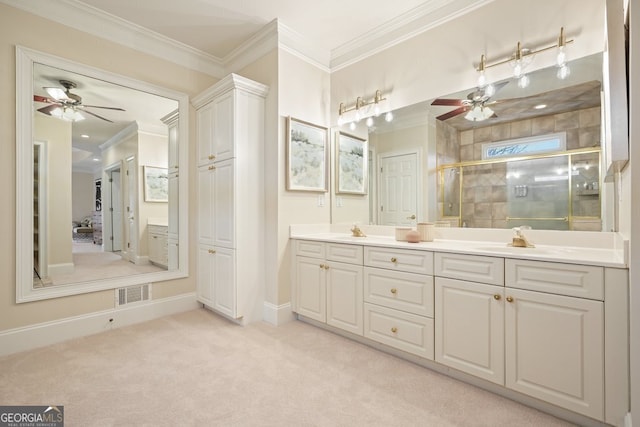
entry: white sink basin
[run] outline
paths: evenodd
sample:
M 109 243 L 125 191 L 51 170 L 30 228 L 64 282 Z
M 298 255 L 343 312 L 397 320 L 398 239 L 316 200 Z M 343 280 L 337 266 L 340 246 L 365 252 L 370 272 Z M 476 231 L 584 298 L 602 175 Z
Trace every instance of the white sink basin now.
M 518 247 L 508 246 L 495 246 L 473 247 L 473 249 L 485 252 L 499 253 L 514 254 L 527 254 L 531 255 L 536 254 L 544 255 L 553 254 L 559 254 L 563 252 L 562 250 L 549 248 L 529 247 Z

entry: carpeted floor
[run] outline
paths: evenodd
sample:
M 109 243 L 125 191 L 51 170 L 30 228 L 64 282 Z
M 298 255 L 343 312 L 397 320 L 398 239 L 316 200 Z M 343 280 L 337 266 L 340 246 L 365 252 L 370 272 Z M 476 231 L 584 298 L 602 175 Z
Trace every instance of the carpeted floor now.
M 200 309 L 27 352 L 0 358 L 0 404 L 64 405 L 66 426 L 529 426 L 565 426 L 569 424 L 540 412 L 323 330 L 297 321 L 275 327 L 260 322 L 241 328 L 206 310 Z

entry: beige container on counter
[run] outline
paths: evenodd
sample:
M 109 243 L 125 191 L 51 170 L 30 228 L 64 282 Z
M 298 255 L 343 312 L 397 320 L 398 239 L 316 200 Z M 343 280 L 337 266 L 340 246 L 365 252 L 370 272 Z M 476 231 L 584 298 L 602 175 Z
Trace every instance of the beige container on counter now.
M 421 241 L 430 242 L 434 240 L 434 224 L 432 223 L 424 222 L 422 223 L 418 223 L 417 226 L 417 231 L 420 233 L 421 237 Z
M 408 233 L 413 229 L 410 227 L 396 227 L 395 232 L 395 240 L 400 241 L 407 241 L 407 233 Z

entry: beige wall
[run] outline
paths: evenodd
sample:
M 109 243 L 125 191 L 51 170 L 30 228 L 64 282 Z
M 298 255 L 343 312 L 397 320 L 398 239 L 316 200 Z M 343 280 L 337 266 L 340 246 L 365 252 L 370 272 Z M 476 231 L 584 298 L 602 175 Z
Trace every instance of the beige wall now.
M 47 237 L 48 266 L 61 266 L 73 264 L 72 251 L 72 238 L 71 229 L 72 219 L 71 196 L 72 192 L 71 169 L 72 152 L 71 147 L 71 123 L 62 121 L 58 119 L 40 114 L 34 114 L 34 137 L 36 141 L 44 141 L 47 146 L 46 150 L 48 158 L 46 162 L 47 178 L 45 185 L 47 189 L 47 206 L 46 213 L 48 218 Z
M 85 217 L 90 217 L 95 209 L 95 197 L 94 174 L 92 173 L 78 172 L 72 172 L 72 217 L 73 221 L 82 221 Z
M 15 45 L 21 45 L 140 80 L 186 93 L 191 97 L 215 82 L 215 78 L 107 41 L 23 12 L 0 3 L 0 92 L 4 95 L 0 103 L 0 140 L 4 141 L 3 154 L 0 158 L 0 180 L 3 184 L 3 199 L 6 207 L 0 210 L 0 235 L 5 236 L 0 243 L 0 327 L 0 331 L 113 308 L 113 291 L 107 291 L 21 304 L 15 304 L 15 267 L 16 263 L 15 248 L 16 175 L 15 160 L 15 86 Z M 195 226 L 192 220 L 190 226 L 190 278 L 154 284 L 153 295 L 155 299 L 195 291 Z M 190 108 L 190 129 L 189 162 L 195 164 L 195 128 L 194 111 Z M 191 190 L 195 189 L 195 170 L 191 170 L 188 177 Z M 189 195 L 190 212 L 195 210 L 195 198 Z M 64 221 L 64 229 L 69 230 L 68 221 Z

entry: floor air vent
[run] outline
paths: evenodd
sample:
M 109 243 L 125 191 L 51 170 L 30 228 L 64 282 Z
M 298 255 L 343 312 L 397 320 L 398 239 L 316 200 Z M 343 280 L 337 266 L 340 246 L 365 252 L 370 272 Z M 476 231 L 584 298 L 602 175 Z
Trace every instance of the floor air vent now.
M 135 303 L 138 303 L 146 301 L 150 299 L 151 289 L 151 284 L 145 284 L 143 285 L 139 285 L 131 286 L 124 288 L 120 288 L 116 289 L 116 305 L 117 307 Z

